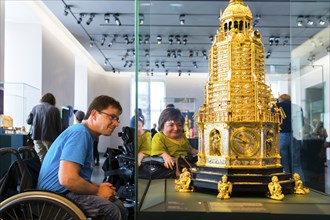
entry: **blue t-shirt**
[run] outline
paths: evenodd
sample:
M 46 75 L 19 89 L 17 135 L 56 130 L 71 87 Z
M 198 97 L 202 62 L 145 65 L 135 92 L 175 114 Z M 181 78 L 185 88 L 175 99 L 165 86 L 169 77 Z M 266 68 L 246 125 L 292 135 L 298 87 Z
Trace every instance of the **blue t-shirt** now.
M 41 169 L 39 175 L 37 188 L 40 189 L 52 191 L 59 193 L 62 193 L 68 190 L 60 184 L 58 176 L 60 161 L 63 160 L 69 161 L 77 163 L 81 165 L 79 175 L 87 181 L 91 181 L 93 160 L 93 137 L 90 131 L 85 125 L 81 123 L 81 124 L 72 125 L 63 132 L 61 134 L 52 144 L 45 157 L 42 163 Z

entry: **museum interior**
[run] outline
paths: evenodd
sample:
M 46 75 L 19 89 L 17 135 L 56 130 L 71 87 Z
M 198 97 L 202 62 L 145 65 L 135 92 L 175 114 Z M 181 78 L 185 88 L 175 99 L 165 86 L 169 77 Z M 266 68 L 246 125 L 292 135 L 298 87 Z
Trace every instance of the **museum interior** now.
M 1 0 L 0 8 L 0 178 L 18 158 L 4 150 L 17 149 L 26 145 L 31 127 L 27 122 L 28 115 L 44 93 L 52 93 L 56 98 L 56 106 L 60 111 L 63 130 L 74 124 L 75 112 L 79 110 L 86 112 L 91 101 L 99 95 L 108 95 L 119 101 L 123 109 L 119 125 L 111 136 L 100 136 L 98 144 L 99 164 L 93 166 L 92 182 L 115 181 L 118 195 L 129 211 L 129 219 L 200 219 L 204 217 L 211 219 L 329 219 L 330 213 L 330 35 L 330 0 L 185 0 L 181 1 L 157 0 L 142 1 L 136 0 L 36 0 L 32 1 L 16 0 Z M 159 116 L 169 103 L 180 110 L 185 121 L 183 125 L 184 136 L 197 152 L 193 168 L 189 163 L 188 175 L 184 171 L 176 178 L 153 178 L 158 162 L 147 156 L 144 164 L 155 171 L 149 177 L 140 178 L 138 165 L 139 137 L 137 129 L 140 117 L 135 117 L 131 126 L 131 119 L 141 111 L 143 118 L 143 129 L 150 131 L 155 123 L 159 127 Z M 0 198 L 0 219 L 43 219 L 37 206 L 45 200 L 50 207 L 59 207 L 59 213 L 74 216 L 66 219 L 106 219 L 98 214 L 83 213 L 78 207 L 46 194 L 42 195 L 30 189 L 27 198 L 21 190 L 17 195 L 5 199 L 3 194 Z M 290 128 L 289 155 L 284 155 L 280 146 L 284 140 L 282 124 L 289 119 Z M 289 97 L 290 112 L 286 112 L 285 107 L 281 107 L 281 97 Z M 272 194 L 271 188 L 278 189 L 275 184 L 280 184 L 281 193 Z M 37 217 L 23 218 L 18 214 L 26 212 Z M 283 162 L 286 157 L 292 160 L 288 170 Z M 224 192 L 219 188 L 223 183 L 228 183 Z M 109 165 L 116 173 L 106 170 L 104 165 Z M 0 188 L 6 187 L 4 181 L 0 179 Z M 21 210 L 13 215 L 18 203 Z M 25 210 L 30 204 L 33 208 L 29 212 Z M 182 181 L 189 180 L 186 189 Z

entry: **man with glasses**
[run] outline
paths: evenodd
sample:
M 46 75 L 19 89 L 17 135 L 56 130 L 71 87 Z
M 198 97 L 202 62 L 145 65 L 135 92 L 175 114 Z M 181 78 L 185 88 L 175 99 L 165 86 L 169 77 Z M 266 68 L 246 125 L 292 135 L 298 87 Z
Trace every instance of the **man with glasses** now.
M 91 182 L 93 163 L 93 143 L 95 139 L 101 135 L 110 136 L 114 130 L 119 124 L 119 116 L 122 112 L 122 108 L 119 102 L 108 96 L 101 95 L 95 98 L 90 104 L 85 117 L 82 123 L 71 126 L 64 131 L 54 142 L 46 155 L 41 168 L 38 180 L 38 189 L 47 190 L 62 194 L 77 203 L 86 212 L 98 210 L 98 213 L 104 214 L 105 219 L 114 219 L 119 220 L 127 218 L 127 213 L 121 201 L 115 197 L 117 194 L 114 187 L 109 183 L 103 183 L 97 184 Z

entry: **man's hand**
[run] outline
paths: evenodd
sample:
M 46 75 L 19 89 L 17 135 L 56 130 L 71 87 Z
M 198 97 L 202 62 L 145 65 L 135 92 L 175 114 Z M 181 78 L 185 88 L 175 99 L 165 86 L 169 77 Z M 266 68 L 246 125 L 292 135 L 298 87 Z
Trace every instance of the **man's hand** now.
M 117 195 L 117 193 L 115 189 L 111 183 L 106 182 L 104 183 L 99 184 L 99 186 L 97 196 L 107 199 L 111 199 L 113 197 Z

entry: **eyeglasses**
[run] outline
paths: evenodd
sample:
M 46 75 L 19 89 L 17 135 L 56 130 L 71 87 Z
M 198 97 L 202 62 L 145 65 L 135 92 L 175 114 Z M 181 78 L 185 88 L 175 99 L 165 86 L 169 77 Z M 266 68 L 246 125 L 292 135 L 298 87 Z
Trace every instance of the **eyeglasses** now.
M 119 123 L 120 123 L 120 119 L 116 116 L 111 114 L 109 114 L 105 112 L 100 111 L 99 113 L 102 114 L 106 115 L 106 117 L 107 115 L 110 120 L 114 120 L 118 122 Z

